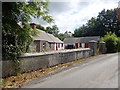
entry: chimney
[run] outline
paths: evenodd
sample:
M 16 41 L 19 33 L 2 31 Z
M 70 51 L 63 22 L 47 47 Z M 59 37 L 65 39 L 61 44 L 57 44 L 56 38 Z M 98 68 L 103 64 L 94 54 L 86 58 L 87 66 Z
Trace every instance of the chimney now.
M 31 23 L 30 25 L 32 29 L 36 29 L 36 24 L 35 23 Z

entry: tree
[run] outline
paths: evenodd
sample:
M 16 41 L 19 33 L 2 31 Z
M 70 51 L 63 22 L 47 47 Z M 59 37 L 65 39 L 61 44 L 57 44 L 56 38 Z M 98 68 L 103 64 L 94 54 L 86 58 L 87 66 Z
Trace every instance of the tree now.
M 52 34 L 57 37 L 59 32 L 59 27 L 58 29 L 57 25 L 53 25 L 52 27 L 48 27 L 50 26 L 46 27 L 46 32 Z
M 46 31 L 46 30 L 42 25 L 38 25 L 37 23 L 36 28 L 41 30 Z
M 31 35 L 33 34 L 31 33 L 35 31 L 29 28 L 31 27 L 27 24 L 32 21 L 30 17 L 33 16 L 33 17 L 42 19 L 48 22 L 49 23 L 54 20 L 48 14 L 48 2 L 44 2 L 40 1 L 42 2 L 2 2 L 2 50 L 3 60 L 17 60 L 19 56 L 23 53 L 28 51 L 29 47 L 29 45 L 32 41 Z
M 66 33 L 62 33 L 58 34 L 58 38 L 63 41 L 66 37 L 67 38 L 72 37 L 72 33 L 69 31 L 64 32 Z
M 117 34 L 115 35 L 120 36 L 120 28 L 119 30 L 120 26 L 120 21 L 118 21 L 117 16 L 117 14 L 116 9 L 110 10 L 105 10 L 105 9 L 101 11 L 98 15 L 98 16 L 93 18 L 93 17 L 89 20 L 88 21 L 86 24 L 81 27 L 80 26 L 77 30 L 76 28 L 73 35 L 76 37 L 83 36 L 104 36 L 106 33 L 112 31 L 110 32 Z
M 59 39 L 63 41 L 65 38 L 72 37 L 70 35 L 66 34 L 60 33 L 58 36 Z
M 82 37 L 87 35 L 85 34 L 87 29 L 87 26 L 83 25 L 83 26 L 77 29 L 75 29 L 73 36 L 76 37 Z
M 116 33 L 108 32 L 107 33 L 104 37 L 101 38 L 101 42 L 102 41 L 106 42 L 107 53 L 114 53 L 118 51 L 118 39 L 116 35 L 114 34 Z
M 117 49 L 119 53 L 120 51 L 120 37 L 118 37 L 117 48 L 119 49 Z

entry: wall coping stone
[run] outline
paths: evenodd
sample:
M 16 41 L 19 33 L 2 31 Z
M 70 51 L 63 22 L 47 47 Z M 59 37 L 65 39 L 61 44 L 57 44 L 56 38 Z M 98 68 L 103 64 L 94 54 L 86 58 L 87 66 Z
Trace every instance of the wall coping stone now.
M 47 55 L 59 53 L 63 53 L 72 52 L 83 51 L 90 50 L 90 48 L 79 48 L 77 49 L 69 49 L 65 50 L 51 51 L 47 52 L 33 53 L 26 53 L 21 55 L 20 57 L 32 57 L 35 56 L 33 57 L 44 55 L 48 54 Z

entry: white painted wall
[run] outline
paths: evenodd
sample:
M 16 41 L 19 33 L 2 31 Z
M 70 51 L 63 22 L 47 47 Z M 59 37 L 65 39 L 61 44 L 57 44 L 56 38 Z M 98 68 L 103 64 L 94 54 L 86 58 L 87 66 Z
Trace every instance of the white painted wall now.
M 82 48 L 86 47 L 85 46 L 85 43 L 82 43 Z
M 64 43 L 62 48 L 62 43 L 60 43 L 60 47 L 57 49 L 60 50 L 64 49 Z
M 32 42 L 29 47 L 30 47 L 30 51 L 33 52 L 37 51 L 36 50 L 36 44 L 33 42 Z
M 56 50 L 56 42 L 54 45 L 54 50 Z

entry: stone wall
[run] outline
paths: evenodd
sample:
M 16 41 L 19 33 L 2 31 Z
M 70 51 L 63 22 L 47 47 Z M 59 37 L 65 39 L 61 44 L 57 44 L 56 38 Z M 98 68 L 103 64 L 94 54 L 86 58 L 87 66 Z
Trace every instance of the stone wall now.
M 78 49 L 66 50 L 56 51 L 48 52 L 40 53 L 26 54 L 20 57 L 21 58 L 20 63 L 21 64 L 17 65 L 12 61 L 10 60 L 6 61 L 2 61 L 2 77 L 8 77 L 6 76 L 16 75 L 16 73 L 21 72 L 21 73 L 24 72 L 28 72 L 32 70 L 36 70 L 44 67 L 48 67 L 63 63 L 65 63 L 76 60 L 81 58 L 85 58 L 91 56 L 90 51 L 90 49 L 89 48 L 86 48 L 82 49 Z

